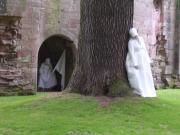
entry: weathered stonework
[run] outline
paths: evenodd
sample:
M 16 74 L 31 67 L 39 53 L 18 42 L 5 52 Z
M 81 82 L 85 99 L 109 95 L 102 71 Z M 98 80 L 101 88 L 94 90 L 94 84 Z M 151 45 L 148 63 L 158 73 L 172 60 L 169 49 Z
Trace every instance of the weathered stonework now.
M 20 80 L 22 76 L 21 70 L 18 69 L 19 65 L 20 66 L 17 60 L 17 54 L 19 50 L 20 46 L 19 41 L 21 37 L 20 30 L 20 23 L 21 17 L 11 16 L 0 16 L 0 86 L 9 86 L 14 82 Z
M 11 0 L 7 0 L 7 12 L 4 14 L 11 15 L 22 16 L 22 42 L 21 40 L 22 47 L 20 51 L 18 53 L 18 58 L 21 62 L 23 66 L 22 69 L 27 79 L 34 84 L 38 83 L 37 82 L 37 76 L 38 56 L 39 50 L 44 41 L 48 38 L 54 35 L 59 35 L 61 38 L 61 36 L 66 37 L 73 42 L 76 46 L 77 48 L 78 38 L 79 27 L 80 13 L 80 6 L 79 1 L 65 0 Z
M 21 49 L 21 29 L 21 17 L 17 16 L 11 16 L 4 15 L 0 16 L 0 95 L 20 95 L 33 94 L 33 88 L 31 82 L 25 79 L 25 75 L 23 72 L 21 63 L 18 59 L 18 54 Z M 10 88 L 11 89 L 13 90 L 10 92 L 8 92 Z
M 73 47 L 78 48 L 78 38 L 80 22 L 80 0 L 7 0 L 7 7 L 3 10 L 2 14 L 12 16 L 18 16 L 22 17 L 21 22 L 22 27 L 21 31 L 22 37 L 21 42 L 20 40 L 21 47 L 17 54 L 17 58 L 21 65 L 21 70 L 24 75 L 24 78 L 31 82 L 35 86 L 37 86 L 38 55 L 41 46 L 45 40 L 53 36 L 58 36 L 62 38 L 72 42 L 72 46 L 76 45 Z M 155 82 L 157 87 L 160 87 L 171 82 L 175 69 L 174 64 L 175 60 L 175 47 L 174 43 L 175 23 L 175 15 L 176 11 L 175 0 L 164 0 L 156 2 L 160 0 L 134 0 L 134 25 L 138 30 L 140 34 L 144 39 L 146 43 L 149 53 L 153 61 L 153 74 Z M 180 75 L 180 70 L 175 70 L 178 71 Z
M 179 29 L 177 25 L 179 25 L 180 24 L 176 19 L 179 13 L 176 6 L 178 0 L 145 0 L 147 1 L 140 0 L 136 0 L 135 4 L 134 21 L 134 26 L 138 28 L 140 35 L 142 35 L 146 42 L 147 47 L 150 55 L 153 62 L 152 68 L 153 72 L 154 80 L 157 88 L 162 87 L 171 86 L 176 87 L 174 86 L 179 86 L 179 72 L 178 74 L 179 68 L 179 56 L 180 52 L 179 47 L 179 37 L 177 38 L 178 33 Z
M 164 37 L 162 33 L 162 26 L 163 22 L 162 15 L 162 1 L 150 0 L 142 1 L 144 0 L 136 0 L 134 8 L 135 8 L 134 15 L 134 28 L 135 26 L 138 30 L 140 34 L 144 39 L 146 43 L 149 54 L 153 62 L 152 67 L 154 80 L 157 87 L 160 85 L 162 86 L 163 84 L 162 78 L 165 66 L 165 59 L 167 59 L 163 57 L 166 57 L 165 52 L 163 54 L 162 49 L 164 52 L 164 44 L 162 40 L 166 40 L 165 39 L 161 39 Z

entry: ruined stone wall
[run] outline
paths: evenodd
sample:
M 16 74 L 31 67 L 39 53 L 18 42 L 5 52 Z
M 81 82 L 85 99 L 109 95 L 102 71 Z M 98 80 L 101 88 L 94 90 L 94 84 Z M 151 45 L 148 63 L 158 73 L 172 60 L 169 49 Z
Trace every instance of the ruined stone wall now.
M 175 39 L 175 43 L 176 43 L 178 49 L 177 49 L 179 53 L 180 51 L 180 0 L 177 0 L 176 9 L 176 23 L 177 29 L 176 34 L 177 32 L 176 36 L 177 35 Z M 177 71 L 179 77 L 180 79 L 180 52 L 179 54 L 177 53 L 178 60 Z
M 162 16 L 162 3 L 157 3 L 156 1 L 150 0 L 145 0 L 147 1 L 141 0 L 136 0 L 134 4 L 134 27 L 136 27 L 137 28 L 140 35 L 141 36 L 143 37 L 147 48 L 150 56 L 153 61 L 152 70 L 153 68 L 153 74 L 154 80 L 156 84 L 162 84 L 161 74 L 163 73 L 162 67 L 159 66 L 161 65 L 157 59 L 157 50 L 159 47 L 159 45 L 157 43 L 157 37 L 161 38 L 162 26 L 163 21 Z M 160 55 L 158 58 L 161 59 L 163 59 Z
M 78 40 L 79 29 L 80 19 L 80 0 L 7 0 L 7 7 L 5 15 L 9 15 L 20 16 L 22 17 L 21 21 L 22 25 L 21 34 L 22 32 L 21 48 L 18 53 L 18 59 L 21 63 L 22 67 L 21 68 L 24 74 L 25 78 L 32 82 L 36 85 L 37 79 L 37 73 L 38 55 L 39 49 L 43 42 L 48 38 L 54 35 L 64 36 L 75 43 L 77 48 Z M 160 7 L 154 4 L 152 0 L 134 0 L 134 26 L 138 29 L 139 33 L 144 39 L 146 43 L 149 53 L 153 61 L 154 61 L 153 74 L 156 84 L 162 84 L 162 75 L 170 76 L 173 74 L 174 54 L 174 32 L 175 26 L 174 22 L 175 6 L 175 0 L 162 0 L 162 3 Z
M 14 83 L 22 79 L 22 73 L 20 69 L 19 68 L 20 66 L 17 59 L 17 54 L 21 46 L 20 46 L 19 42 L 21 38 L 20 27 L 21 27 L 20 22 L 21 18 L 20 17 L 10 16 L 0 16 L 0 88 L 2 88 L 2 86 L 7 87 L 11 86 Z
M 166 41 L 164 48 L 165 46 L 166 56 L 166 64 L 164 76 L 164 83 L 167 85 L 171 86 L 175 85 L 174 80 L 176 77 L 175 68 L 175 64 L 177 61 L 175 59 L 175 53 L 176 49 L 174 40 L 175 32 L 175 23 L 176 5 L 176 0 L 164 0 L 163 3 L 163 20 L 164 18 L 163 27 L 163 35 L 164 35 L 167 42 Z
M 167 57 L 168 58 L 167 63 L 166 74 L 168 75 L 169 73 L 169 75 L 173 73 L 174 57 L 174 42 L 175 26 L 175 7 L 176 9 L 175 2 L 177 0 L 164 0 L 163 5 L 164 18 L 163 29 L 163 34 L 164 34 L 167 41 L 165 45 Z
M 175 3 L 174 11 L 175 13 L 174 18 L 175 16 L 174 28 L 175 26 L 174 35 L 174 61 L 173 74 L 172 79 L 174 80 L 171 80 L 171 86 L 173 83 L 174 87 L 180 87 L 180 0 L 176 0 Z M 167 74 L 166 78 L 168 79 L 171 77 Z
M 175 45 L 175 35 L 178 35 L 179 32 L 175 32 L 178 30 L 174 30 L 178 27 L 176 26 L 175 26 L 177 10 L 176 9 L 176 0 L 147 0 L 145 1 L 141 0 L 137 0 L 135 1 L 134 22 L 134 26 L 138 29 L 140 34 L 145 40 L 149 53 L 150 56 L 153 61 L 152 69 L 153 71 L 153 75 L 156 86 L 156 87 L 173 86 L 171 85 L 177 86 L 178 84 L 178 76 L 177 78 L 178 72 L 179 54 L 179 45 Z
M 44 3 L 40 2 L 42 1 L 24 0 L 7 0 L 7 15 L 17 16 L 21 16 L 22 17 L 21 22 L 22 27 L 21 30 L 22 38 L 20 44 L 21 44 L 21 48 L 18 52 L 18 60 L 21 65 L 20 69 L 21 69 L 24 75 L 24 80 L 29 81 L 32 85 L 35 78 L 34 74 L 34 70 L 33 70 L 36 64 L 35 64 L 37 60 L 36 58 L 37 56 L 38 44 L 41 44 L 42 37 L 43 35 L 44 19 L 42 13 L 45 12 Z
M 6 14 L 9 15 L 21 16 L 22 18 L 21 22 L 22 24 L 22 37 L 21 44 L 22 48 L 21 49 L 18 53 L 18 58 L 21 63 L 22 67 L 21 68 L 24 73 L 26 79 L 33 83 L 34 84 L 36 84 L 37 80 L 37 71 L 38 55 L 39 49 L 42 44 L 45 40 L 51 36 L 56 35 L 64 36 L 68 38 L 77 44 L 78 40 L 79 25 L 80 13 L 80 6 L 79 0 L 7 0 L 7 10 Z
M 155 58 L 156 54 L 156 45 L 155 47 L 156 41 L 156 36 L 160 31 L 160 24 L 161 26 L 160 17 L 160 11 L 156 9 L 154 5 L 153 0 L 145 0 L 147 1 L 141 0 L 135 0 L 134 3 L 134 27 L 136 27 L 137 28 L 140 35 L 141 36 L 143 37 L 149 51 L 151 58 Z

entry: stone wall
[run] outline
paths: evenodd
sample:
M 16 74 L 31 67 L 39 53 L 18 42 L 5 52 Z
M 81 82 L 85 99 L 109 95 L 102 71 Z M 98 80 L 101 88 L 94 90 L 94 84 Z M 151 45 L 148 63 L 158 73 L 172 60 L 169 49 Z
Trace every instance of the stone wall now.
M 8 88 L 11 87 L 11 89 L 14 89 L 12 93 L 10 94 L 23 94 L 24 92 L 31 94 L 33 93 L 33 89 L 32 84 L 30 81 L 25 78 L 26 74 L 23 69 L 23 67 L 21 61 L 19 61 L 19 53 L 21 52 L 22 48 L 22 18 L 20 13 L 21 9 L 21 6 L 18 7 L 20 8 L 16 8 L 14 4 L 6 0 L 2 0 L 0 4 L 1 4 L 1 9 L 0 16 L 0 44 L 1 59 L 0 64 L 0 86 L 1 88 L 0 95 L 7 94 Z
M 7 12 L 4 14 L 16 16 L 21 16 L 22 18 L 22 39 L 21 43 L 22 47 L 20 51 L 18 53 L 18 58 L 22 65 L 22 71 L 23 71 L 25 75 L 25 79 L 27 79 L 34 84 L 38 83 L 37 82 L 37 73 L 38 55 L 39 49 L 43 42 L 48 38 L 54 35 L 64 36 L 71 40 L 72 41 L 77 45 L 78 39 L 79 25 L 80 15 L 80 6 L 79 0 L 7 0 Z
M 137 0 L 135 1 L 134 22 L 134 26 L 138 29 L 140 34 L 145 40 L 147 47 L 150 56 L 153 61 L 152 69 L 153 71 L 153 75 L 156 86 L 157 87 L 174 86 L 179 86 L 178 81 L 179 83 L 179 76 L 178 74 L 180 65 L 179 58 L 180 51 L 179 48 L 179 41 L 177 41 L 177 39 L 179 40 L 179 37 L 175 39 L 176 35 L 178 35 L 179 31 L 178 26 L 179 24 L 176 19 L 177 17 L 178 12 L 176 9 L 176 5 L 178 0 L 147 0 L 145 1 L 141 0 Z
M 175 26 L 175 8 L 176 10 L 175 1 L 177 0 L 168 0 L 164 1 L 163 5 L 164 19 L 163 28 L 164 26 L 163 33 L 164 34 L 166 39 L 167 39 L 167 42 L 165 46 L 166 50 L 167 58 L 168 56 L 168 61 L 166 70 L 166 74 L 172 74 L 173 72 L 173 66 L 171 65 L 174 65 L 174 42 Z
M 176 87 L 180 87 L 180 0 L 176 0 L 176 1 L 175 5 L 176 3 L 175 9 L 176 13 L 175 11 L 175 27 L 174 42 L 174 73 L 173 71 L 174 85 Z
M 176 5 L 176 0 L 164 0 L 163 3 L 163 20 L 164 18 L 163 27 L 163 34 L 165 37 L 165 38 L 167 41 L 165 45 L 166 55 L 166 64 L 164 76 L 164 83 L 167 85 L 171 86 L 175 85 L 174 82 L 175 77 L 176 79 L 175 67 L 175 63 L 178 61 L 175 61 L 175 53 L 176 49 L 174 40 L 175 32 L 175 23 Z
M 177 0 L 176 4 L 176 8 L 175 21 L 175 31 L 176 35 L 175 33 L 174 37 L 175 51 L 176 49 L 175 54 L 175 60 L 177 61 L 175 65 L 175 74 L 176 72 L 179 76 L 180 74 L 180 57 L 179 59 L 180 55 L 179 53 L 180 49 L 179 51 L 180 47 L 180 33 L 179 35 L 180 31 L 180 0 Z
M 17 59 L 17 55 L 19 50 L 21 47 L 19 42 L 21 38 L 21 32 L 20 34 L 21 25 L 20 23 L 21 17 L 11 16 L 0 16 L 0 88 L 4 87 L 8 87 L 12 85 L 14 85 L 14 83 L 22 80 L 22 75 L 23 75 L 20 69 L 19 69 L 21 66 L 18 61 Z
M 73 41 L 77 49 L 80 20 L 80 0 L 7 0 L 7 5 L 6 12 L 2 14 L 7 15 L 18 16 L 22 17 L 21 24 L 22 22 L 22 27 L 21 34 L 22 32 L 21 48 L 18 53 L 18 59 L 22 66 L 22 71 L 24 74 L 26 79 L 35 84 L 37 83 L 37 76 L 38 56 L 39 50 L 43 42 L 50 37 L 54 35 L 57 35 L 65 37 L 70 40 Z M 138 29 L 139 33 L 144 39 L 146 43 L 149 54 L 154 62 L 153 69 L 153 75 L 155 79 L 156 84 L 164 84 L 162 76 L 166 75 L 166 77 L 172 75 L 174 71 L 174 67 L 171 65 L 174 65 L 174 45 L 175 19 L 175 0 L 162 0 L 162 3 L 160 5 L 156 4 L 153 0 L 134 0 L 134 26 Z
M 143 37 L 146 45 L 146 47 L 153 62 L 152 68 L 153 70 L 153 75 L 156 85 L 161 84 L 162 84 L 162 80 L 161 75 L 163 71 L 162 63 L 159 62 L 159 59 L 165 61 L 163 60 L 165 55 L 165 52 L 162 57 L 160 53 L 159 55 L 157 51 L 158 49 L 162 49 L 159 44 L 162 41 L 157 41 L 160 40 L 161 40 L 162 36 L 161 37 L 162 29 L 162 25 L 163 21 L 162 16 L 162 3 L 157 2 L 152 0 L 145 0 L 147 1 L 141 0 L 136 0 L 134 4 L 134 27 L 136 27 L 137 28 L 140 35 L 141 36 Z M 157 57 L 158 55 L 158 59 L 157 61 Z M 157 39 L 158 36 L 158 40 Z
M 155 58 L 156 54 L 156 36 L 159 32 L 160 34 L 160 28 L 161 24 L 160 15 L 161 11 L 156 9 L 154 5 L 153 0 L 145 0 L 147 1 L 141 0 L 135 0 L 134 5 L 134 27 L 136 27 L 137 28 L 140 35 L 141 36 L 143 37 L 145 42 L 146 42 L 147 48 L 149 51 L 149 55 L 150 53 L 151 58 Z

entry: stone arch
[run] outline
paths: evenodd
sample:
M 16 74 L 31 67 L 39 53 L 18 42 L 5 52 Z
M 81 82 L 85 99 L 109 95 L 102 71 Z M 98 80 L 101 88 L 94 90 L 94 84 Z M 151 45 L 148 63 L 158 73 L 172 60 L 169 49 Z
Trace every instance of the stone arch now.
M 77 50 L 75 45 L 73 41 L 68 37 L 64 35 L 59 34 L 57 35 L 53 35 L 49 37 L 44 40 L 39 49 L 38 55 L 37 70 L 37 85 L 38 91 L 40 91 L 39 86 L 38 88 L 39 84 L 40 75 L 39 71 L 41 64 L 46 60 L 44 59 L 49 58 L 51 59 L 52 69 L 54 69 L 62 55 L 65 49 L 66 51 L 65 69 L 65 87 L 67 86 L 73 72 L 75 66 L 76 56 L 76 52 Z M 62 75 L 57 71 L 54 72 L 57 80 L 57 86 L 51 89 L 47 89 L 49 90 L 56 91 L 60 91 L 62 90 L 61 83 L 62 79 Z
M 44 39 L 48 39 L 49 37 L 56 36 L 63 37 L 63 38 L 68 40 L 72 42 L 73 42 L 73 43 L 75 46 L 77 50 L 78 46 L 78 33 L 74 33 L 70 31 L 67 29 L 65 29 L 61 28 L 60 33 L 61 34 L 57 33 L 52 32 L 54 33 L 50 33 L 46 35 L 44 35 L 46 36 L 42 38 Z

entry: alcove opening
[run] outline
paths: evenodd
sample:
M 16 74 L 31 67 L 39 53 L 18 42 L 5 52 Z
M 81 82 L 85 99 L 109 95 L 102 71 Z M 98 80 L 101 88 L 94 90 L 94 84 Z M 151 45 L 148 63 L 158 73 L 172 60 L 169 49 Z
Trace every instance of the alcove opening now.
M 68 38 L 64 36 L 55 35 L 50 37 L 43 42 L 40 48 L 38 56 L 38 64 L 37 81 L 38 79 L 37 85 L 38 91 L 61 91 L 66 88 L 72 75 L 75 64 L 75 57 L 76 49 L 74 43 Z M 42 75 L 42 72 L 40 72 L 42 64 L 43 63 L 45 62 L 47 58 L 49 58 L 51 63 L 51 72 L 54 72 L 49 76 L 55 76 L 57 84 L 55 86 L 48 88 L 47 87 L 49 86 L 47 86 L 43 88 L 40 82 L 41 79 L 43 79 Z M 64 63 L 64 66 L 62 66 L 62 63 Z M 47 84 L 49 83 L 45 83 L 45 85 Z M 48 77 L 48 72 L 47 75 Z M 52 80 L 48 81 L 49 82 Z

